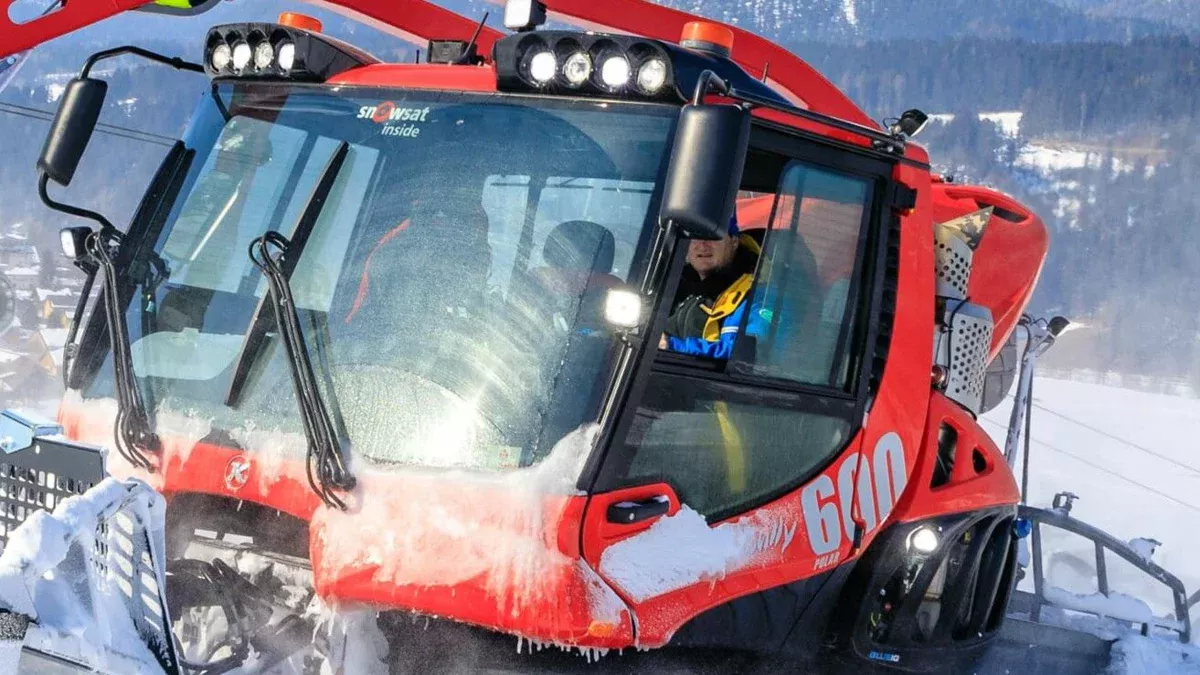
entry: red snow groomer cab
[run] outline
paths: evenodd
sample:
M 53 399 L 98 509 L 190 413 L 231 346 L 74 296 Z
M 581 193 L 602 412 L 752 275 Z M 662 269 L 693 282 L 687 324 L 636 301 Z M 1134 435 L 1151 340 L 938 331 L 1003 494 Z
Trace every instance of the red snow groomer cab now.
M 510 2 L 505 34 L 419 1 L 335 0 L 357 16 L 428 42 L 425 63 L 388 64 L 333 38 L 306 16 L 215 26 L 206 33 L 202 67 L 135 50 L 135 54 L 208 75 L 188 130 L 165 158 L 130 224 L 118 228 L 96 213 L 55 201 L 47 182 L 68 184 L 99 113 L 105 85 L 86 72 L 102 53 L 68 86 L 39 165 L 46 204 L 98 223 L 64 230 L 64 246 L 101 287 L 103 300 L 79 328 L 60 420 L 69 439 L 110 448 L 108 473 L 143 478 L 167 497 L 168 599 L 182 653 L 218 672 L 313 639 L 303 610 L 312 593 L 327 605 L 378 609 L 396 662 L 422 637 L 408 616 L 441 618 L 446 628 L 589 651 L 703 647 L 804 657 L 827 652 L 901 670 L 933 670 L 980 653 L 1002 623 L 1016 570 L 1016 484 L 1002 454 L 977 423 L 986 368 L 1012 333 L 1035 285 L 1048 246 L 1044 225 L 1027 208 L 992 190 L 946 183 L 931 173 L 926 151 L 908 141 L 926 117 L 913 109 L 882 129 L 806 63 L 751 33 L 638 0 Z M 733 346 L 711 359 L 661 347 L 693 240 L 722 238 L 736 212 L 741 252 L 752 257 Z M 9 52 L 96 19 L 94 7 L 69 3 L 43 27 L 4 28 Z M 539 29 L 546 8 L 555 17 L 593 30 Z

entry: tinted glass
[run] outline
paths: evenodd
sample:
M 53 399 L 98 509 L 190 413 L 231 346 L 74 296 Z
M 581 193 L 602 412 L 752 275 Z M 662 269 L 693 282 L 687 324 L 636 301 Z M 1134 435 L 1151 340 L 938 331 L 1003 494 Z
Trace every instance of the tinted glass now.
M 251 451 L 262 444 L 262 432 L 302 432 L 284 349 L 273 336 L 259 355 L 242 355 L 246 334 L 267 292 L 265 280 L 246 253 L 251 242 L 270 229 L 291 236 L 329 160 L 344 140 L 349 149 L 291 278 L 307 345 L 328 406 L 357 454 L 382 462 L 502 469 L 534 464 L 568 432 L 595 417 L 618 346 L 599 313 L 607 289 L 636 278 L 656 213 L 655 198 L 677 112 L 670 107 L 401 92 L 308 89 L 263 86 L 217 90 L 228 120 L 207 100 L 186 140 L 198 152 L 155 245 L 142 251 L 130 270 L 161 269 L 161 278 L 131 278 L 137 288 L 128 312 L 135 372 L 151 411 L 173 410 L 207 422 Z M 252 366 L 236 406 L 225 405 L 237 364 L 247 358 Z M 92 396 L 112 395 L 109 363 L 87 392 Z M 275 332 L 274 311 L 264 305 L 269 331 Z
M 641 484 L 662 481 L 670 483 L 684 503 L 706 516 L 760 499 L 816 470 L 849 441 L 850 424 L 839 417 L 798 410 L 798 395 L 769 393 L 754 389 L 655 372 L 625 442 L 634 457 L 625 477 L 631 484 Z
M 754 311 L 768 326 L 757 331 L 755 349 L 735 351 L 736 369 L 740 372 L 848 390 L 853 354 L 849 343 L 854 331 L 859 254 L 869 206 L 870 180 L 826 171 L 797 161 L 785 168 L 768 231 L 754 295 Z

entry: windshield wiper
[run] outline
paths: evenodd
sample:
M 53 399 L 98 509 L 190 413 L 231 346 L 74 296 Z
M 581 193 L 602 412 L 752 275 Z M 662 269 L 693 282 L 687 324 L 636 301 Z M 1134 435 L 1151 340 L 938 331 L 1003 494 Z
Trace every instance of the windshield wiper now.
M 118 400 L 118 409 L 115 427 L 116 446 L 121 455 L 134 466 L 154 470 L 144 452 L 157 452 L 161 447 L 160 440 L 154 432 L 142 399 L 133 367 L 129 338 L 114 259 L 120 253 L 123 237 L 116 229 L 107 230 L 102 228 L 88 236 L 85 244 L 87 253 L 102 273 L 101 292 L 114 367 L 114 385 Z
M 43 173 L 39 181 L 39 196 L 46 205 L 57 211 L 94 220 L 100 224 L 100 228 L 89 232 L 83 240 L 83 254 L 75 264 L 88 275 L 64 348 L 64 369 L 68 368 L 76 350 L 75 340 L 81 315 L 97 273 L 102 274 L 100 298 L 96 302 L 102 302 L 113 362 L 114 388 L 119 402 L 114 428 L 115 444 L 119 453 L 135 467 L 153 471 L 153 466 L 145 453 L 158 451 L 162 447 L 144 405 L 133 368 L 129 338 L 117 271 L 114 261 L 120 254 L 124 237 L 110 222 L 98 213 L 58 202 L 50 197 L 47 190 L 48 174 Z
M 268 297 L 273 308 L 279 333 L 285 349 L 308 446 L 306 461 L 307 476 L 311 487 L 327 505 L 345 510 L 345 504 L 333 491 L 351 491 L 357 483 L 345 464 L 343 442 L 322 396 L 301 326 L 290 280 L 309 238 L 348 154 L 349 143 L 343 141 L 334 152 L 323 171 L 299 218 L 291 240 L 277 231 L 269 231 L 251 243 L 248 255 L 267 279 L 269 292 L 259 305 L 246 336 L 227 400 L 236 400 L 265 337 L 265 330 L 261 319 L 263 306 Z

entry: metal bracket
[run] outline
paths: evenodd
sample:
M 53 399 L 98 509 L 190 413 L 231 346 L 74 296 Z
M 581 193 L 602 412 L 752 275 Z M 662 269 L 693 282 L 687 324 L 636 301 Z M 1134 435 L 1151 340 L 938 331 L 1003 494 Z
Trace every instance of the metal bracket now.
M 0 415 L 0 450 L 6 454 L 10 454 L 31 448 L 36 437 L 57 435 L 62 433 L 62 427 L 56 423 L 27 413 L 6 409 Z
M 915 208 L 917 201 L 917 190 L 901 183 L 893 182 L 888 185 L 887 202 L 892 210 L 903 212 Z

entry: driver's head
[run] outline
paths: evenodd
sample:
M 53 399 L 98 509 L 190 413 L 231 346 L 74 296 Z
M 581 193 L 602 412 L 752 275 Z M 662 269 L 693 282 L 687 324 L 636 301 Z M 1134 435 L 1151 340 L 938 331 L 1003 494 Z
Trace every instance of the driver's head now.
M 694 239 L 690 241 L 688 252 L 688 262 L 702 279 L 731 265 L 736 255 L 738 245 L 739 231 L 735 214 L 730 221 L 728 230 L 717 240 L 708 240 Z

